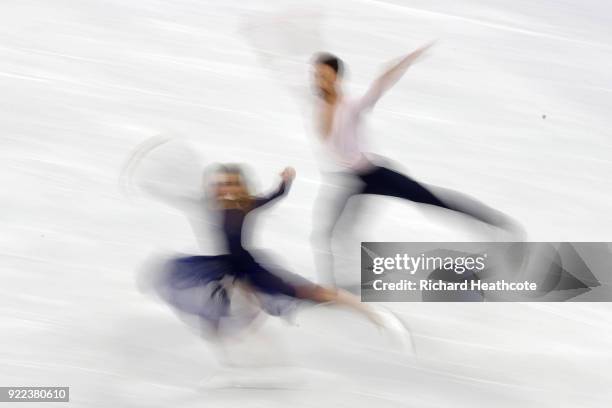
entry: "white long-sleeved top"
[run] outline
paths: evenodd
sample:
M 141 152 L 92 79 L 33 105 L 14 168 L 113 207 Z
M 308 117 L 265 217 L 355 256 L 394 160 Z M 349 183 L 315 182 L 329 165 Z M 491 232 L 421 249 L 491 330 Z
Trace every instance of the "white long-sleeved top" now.
M 344 96 L 338 101 L 332 119 L 331 127 L 327 135 L 321 135 L 321 140 L 324 148 L 335 164 L 343 169 L 357 171 L 363 170 L 369 167 L 370 163 L 363 148 L 362 131 L 363 117 L 366 112 L 372 109 L 382 94 L 384 90 L 380 83 L 377 80 L 361 98 L 348 98 Z M 319 109 L 325 109 L 325 106 L 321 105 Z

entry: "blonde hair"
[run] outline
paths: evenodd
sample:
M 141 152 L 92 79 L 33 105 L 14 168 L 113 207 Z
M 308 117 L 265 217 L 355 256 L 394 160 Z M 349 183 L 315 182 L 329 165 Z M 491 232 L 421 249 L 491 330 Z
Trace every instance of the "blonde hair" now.
M 226 208 L 236 206 L 240 209 L 247 210 L 253 206 L 254 202 L 254 197 L 251 193 L 249 183 L 242 166 L 235 164 L 220 164 L 215 166 L 213 170 L 208 172 L 208 176 L 214 176 L 223 174 L 226 175 L 237 175 L 243 188 L 242 194 L 240 194 L 237 198 L 232 200 L 224 199 L 218 199 L 215 197 L 210 197 L 209 202 L 214 200 L 222 208 Z

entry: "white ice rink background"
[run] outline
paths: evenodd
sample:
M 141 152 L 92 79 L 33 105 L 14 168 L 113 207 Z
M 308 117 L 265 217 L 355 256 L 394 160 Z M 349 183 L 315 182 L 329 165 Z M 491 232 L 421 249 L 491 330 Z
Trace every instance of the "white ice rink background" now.
M 530 304 L 394 304 L 388 306 L 411 324 L 419 352 L 417 361 L 387 349 L 369 327 L 346 312 L 317 309 L 306 312 L 300 328 L 272 321 L 253 342 L 251 354 L 263 361 L 311 370 L 305 390 L 201 390 L 196 384 L 218 368 L 214 353 L 164 306 L 138 292 L 135 273 L 149 253 L 158 249 L 195 251 L 193 234 L 182 215 L 153 201 L 126 199 L 116 186 L 122 164 L 133 147 L 160 132 L 187 140 L 207 163 L 218 161 L 246 162 L 254 169 L 260 189 L 270 188 L 283 166 L 293 165 L 299 174 L 289 196 L 260 221 L 257 243 L 274 252 L 287 268 L 311 278 L 315 276 L 309 239 L 313 203 L 321 180 L 303 115 L 286 89 L 262 65 L 239 29 L 244 20 L 290 10 L 320 15 L 320 40 L 348 63 L 350 91 L 362 92 L 385 63 L 436 37 L 439 44 L 378 104 L 369 121 L 369 145 L 421 181 L 461 190 L 517 218 L 533 241 L 612 241 L 612 142 L 609 117 L 612 104 L 612 7 L 608 1 L 480 0 L 456 1 L 333 1 L 316 3 L 279 1 L 3 0 L 0 9 L 0 385 L 71 386 L 71 406 L 80 407 L 534 407 L 609 407 L 612 402 L 612 307 L 606 303 Z M 475 239 L 472 235 L 429 220 L 411 205 L 383 198 L 358 229 L 358 239 L 373 241 L 445 241 Z M 179 171 L 163 175 L 184 185 L 190 178 Z

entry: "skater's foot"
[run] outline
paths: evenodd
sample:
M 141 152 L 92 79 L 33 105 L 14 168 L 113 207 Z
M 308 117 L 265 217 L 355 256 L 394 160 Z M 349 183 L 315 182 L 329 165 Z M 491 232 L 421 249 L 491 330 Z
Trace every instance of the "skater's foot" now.
M 415 354 L 415 350 L 413 340 L 409 329 L 398 317 L 389 310 L 380 307 L 375 309 L 373 315 L 377 325 L 381 330 L 383 334 L 389 342 L 391 346 L 399 351 Z

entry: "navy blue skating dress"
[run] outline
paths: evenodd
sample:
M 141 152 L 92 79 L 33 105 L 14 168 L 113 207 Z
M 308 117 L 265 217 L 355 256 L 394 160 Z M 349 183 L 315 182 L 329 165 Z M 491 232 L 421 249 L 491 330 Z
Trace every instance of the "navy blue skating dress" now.
M 214 327 L 218 326 L 221 319 L 229 316 L 231 299 L 227 286 L 238 281 L 245 283 L 257 294 L 261 295 L 262 305 L 266 312 L 273 315 L 281 315 L 296 298 L 296 286 L 314 285 L 311 282 L 297 275 L 280 270 L 271 271 L 268 267 L 263 267 L 243 245 L 243 231 L 245 222 L 253 212 L 284 195 L 288 188 L 287 184 L 283 182 L 275 192 L 267 196 L 256 197 L 248 209 L 226 209 L 218 210 L 221 221 L 223 239 L 227 249 L 227 254 L 212 256 L 188 256 L 169 259 L 163 268 L 163 272 L 155 285 L 158 292 L 164 300 L 181 312 L 197 316 L 203 319 Z

